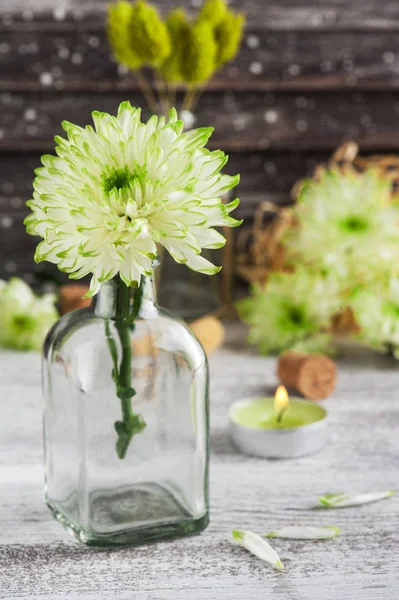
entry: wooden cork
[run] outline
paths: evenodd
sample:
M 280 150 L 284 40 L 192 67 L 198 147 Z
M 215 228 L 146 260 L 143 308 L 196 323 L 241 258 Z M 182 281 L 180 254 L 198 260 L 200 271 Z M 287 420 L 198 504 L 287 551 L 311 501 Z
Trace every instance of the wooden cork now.
M 135 356 L 150 356 L 154 357 L 158 355 L 159 351 L 159 347 L 157 345 L 153 335 L 149 333 L 137 338 L 132 338 L 132 345 L 133 351 Z
M 60 304 L 60 311 L 62 315 L 66 314 L 74 310 L 86 307 L 90 305 L 92 300 L 91 298 L 82 298 L 87 292 L 89 288 L 87 285 L 81 284 L 68 284 L 61 287 L 60 290 L 59 302 Z
M 221 346 L 224 340 L 225 333 L 225 329 L 220 320 L 212 316 L 205 316 L 193 322 L 189 325 L 192 330 L 202 345 L 207 355 L 209 355 Z M 158 348 L 151 334 L 146 334 L 141 337 L 133 340 L 132 345 L 135 355 L 140 356 L 149 355 L 156 356 L 158 353 Z
M 279 359 L 277 370 L 277 375 L 281 381 L 285 386 L 296 390 L 305 397 L 311 400 L 320 400 L 329 396 L 334 390 L 336 383 L 336 365 L 331 359 L 322 354 L 309 354 L 291 351 L 282 354 Z
M 223 343 L 225 335 L 225 328 L 220 320 L 213 316 L 209 315 L 201 318 L 191 323 L 190 327 L 202 345 L 207 355 L 209 355 L 221 346 Z

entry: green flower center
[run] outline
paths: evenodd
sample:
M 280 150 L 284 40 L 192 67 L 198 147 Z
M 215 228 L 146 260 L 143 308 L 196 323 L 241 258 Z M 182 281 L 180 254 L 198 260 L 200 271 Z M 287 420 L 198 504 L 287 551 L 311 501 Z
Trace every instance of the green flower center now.
M 341 221 L 340 225 L 342 229 L 349 233 L 362 233 L 368 230 L 369 226 L 368 221 L 360 216 L 352 215 Z
M 304 321 L 304 316 L 303 312 L 299 307 L 295 306 L 289 306 L 287 312 L 287 317 L 290 322 L 294 325 L 298 326 L 302 324 Z
M 287 332 L 299 332 L 305 329 L 313 329 L 312 323 L 309 319 L 306 311 L 303 307 L 289 303 L 284 303 L 281 314 L 280 319 L 280 324 L 283 330 Z
M 130 173 L 127 164 L 124 168 L 114 169 L 107 176 L 104 172 L 102 175 L 102 182 L 104 191 L 108 194 L 114 189 L 127 189 L 137 176 L 135 173 Z
M 16 315 L 13 319 L 13 325 L 15 329 L 19 332 L 32 331 L 35 329 L 35 319 L 32 317 L 28 315 Z

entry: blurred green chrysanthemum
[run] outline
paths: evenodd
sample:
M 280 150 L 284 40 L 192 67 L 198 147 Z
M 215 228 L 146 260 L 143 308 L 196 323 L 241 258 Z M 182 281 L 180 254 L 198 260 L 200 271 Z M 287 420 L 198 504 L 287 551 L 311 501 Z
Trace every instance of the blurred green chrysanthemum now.
M 291 348 L 296 344 L 301 345 L 301 349 L 324 351 L 328 350 L 330 337 L 327 333 L 319 334 L 329 328 L 331 315 L 339 309 L 339 301 L 331 284 L 325 279 L 315 277 L 305 269 L 298 268 L 294 273 L 273 273 L 270 277 L 265 288 L 254 286 L 252 295 L 239 303 L 238 308 L 241 318 L 250 325 L 249 342 L 258 346 L 261 353 L 270 354 Z
M 358 339 L 367 345 L 380 352 L 391 351 L 399 359 L 399 277 L 392 276 L 387 283 L 380 280 L 373 285 L 364 286 L 358 289 L 354 292 L 350 304 L 357 322 L 361 329 Z
M 325 173 L 320 181 L 310 180 L 304 185 L 294 211 L 298 225 L 290 234 L 286 241 L 287 252 L 293 263 L 300 261 L 317 269 L 328 269 L 348 280 L 353 285 L 356 276 L 368 277 L 372 269 L 390 268 L 391 262 L 398 259 L 399 237 L 399 204 L 390 200 L 390 183 L 371 171 L 361 174 L 342 174 L 331 171 Z
M 0 280 L 0 346 L 23 350 L 40 350 L 47 332 L 58 317 L 57 312 L 54 306 L 55 298 L 54 294 L 46 294 L 41 297 L 36 297 L 29 286 L 22 280 L 18 278 L 13 278 L 7 283 Z
M 286 265 L 297 270 L 292 274 L 272 275 L 263 290 L 257 288 L 251 297 L 244 301 L 241 313 L 251 327 L 250 339 L 266 353 L 292 348 L 307 351 L 323 351 L 324 344 L 329 344 L 329 332 L 338 321 L 333 319 L 339 311 L 348 310 L 354 321 L 350 323 L 350 334 L 361 329 L 359 340 L 379 351 L 392 351 L 399 359 L 399 204 L 392 199 L 390 182 L 371 170 L 362 173 L 329 171 L 303 185 L 297 204 L 292 209 L 295 226 L 291 228 L 284 241 Z

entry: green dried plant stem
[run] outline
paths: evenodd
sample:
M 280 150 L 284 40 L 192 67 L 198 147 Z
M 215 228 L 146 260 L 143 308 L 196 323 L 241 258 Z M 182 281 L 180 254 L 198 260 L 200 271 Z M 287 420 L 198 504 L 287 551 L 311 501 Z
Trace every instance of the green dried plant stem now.
M 182 105 L 182 109 L 184 110 L 191 111 L 193 106 L 196 92 L 196 88 L 192 87 L 194 86 L 189 86 L 186 90 Z
M 157 99 L 148 81 L 140 68 L 134 71 L 135 77 L 140 89 L 144 96 L 148 106 L 154 114 L 159 114 L 160 110 L 160 104 Z
M 169 113 L 169 111 L 172 106 L 170 94 L 166 81 L 162 75 L 161 71 L 158 69 L 154 71 L 156 84 L 156 87 L 158 94 L 159 101 L 158 101 L 160 109 L 162 115 L 167 116 Z
M 174 84 L 169 83 L 165 78 L 165 83 L 169 100 L 169 104 L 170 108 L 175 106 L 176 105 L 177 93 L 177 86 Z
M 120 459 L 124 458 L 134 435 L 141 432 L 147 426 L 141 416 L 134 413 L 132 406 L 132 398 L 137 394 L 132 385 L 132 357 L 131 332 L 134 328 L 134 323 L 140 311 L 143 295 L 143 283 L 136 289 L 132 307 L 130 300 L 130 289 L 122 280 L 118 278 L 117 287 L 115 328 L 118 334 L 121 350 L 121 359 L 120 364 L 118 368 L 118 354 L 116 342 L 112 336 L 109 320 L 106 324 L 106 332 L 107 340 L 113 362 L 113 377 L 116 387 L 116 393 L 121 403 L 122 420 L 115 422 L 115 429 L 118 435 L 116 446 L 117 453 Z
M 200 86 L 199 86 L 195 89 L 195 93 L 191 103 L 190 110 L 192 112 L 196 110 L 199 101 L 203 95 L 205 91 L 205 87 L 206 86 L 202 85 Z M 209 82 L 205 82 L 205 85 L 208 83 Z

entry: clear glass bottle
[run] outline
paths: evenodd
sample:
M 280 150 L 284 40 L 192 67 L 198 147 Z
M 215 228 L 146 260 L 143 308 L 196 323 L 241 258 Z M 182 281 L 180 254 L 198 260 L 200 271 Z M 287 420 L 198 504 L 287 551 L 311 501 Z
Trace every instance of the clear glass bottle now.
M 198 532 L 208 525 L 209 402 L 208 397 L 208 369 L 206 356 L 200 344 L 185 324 L 157 306 L 152 278 L 141 285 L 142 298 L 138 311 L 135 302 L 137 292 L 115 279 L 103 284 L 91 307 L 75 311 L 61 318 L 50 331 L 45 343 L 43 365 L 46 501 L 55 517 L 84 543 L 97 546 L 134 544 Z M 127 431 L 132 424 L 134 433 Z

